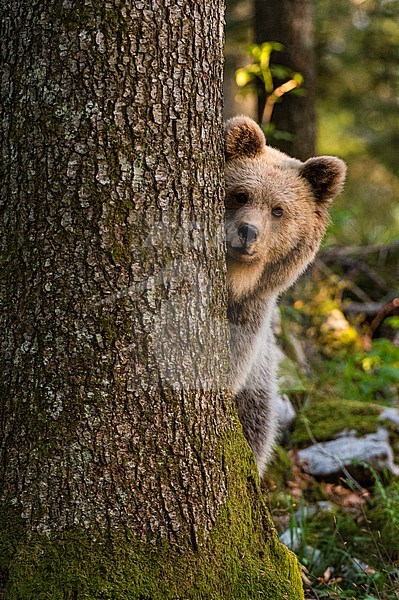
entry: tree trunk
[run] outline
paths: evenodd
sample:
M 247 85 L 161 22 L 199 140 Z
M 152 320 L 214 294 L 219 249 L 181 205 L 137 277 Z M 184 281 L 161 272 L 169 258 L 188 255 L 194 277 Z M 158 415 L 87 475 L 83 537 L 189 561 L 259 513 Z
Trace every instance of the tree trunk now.
M 1 38 L 3 59 L 1 140 L 4 178 L 1 211 L 2 266 L 0 291 L 2 329 L 1 380 L 1 568 L 2 598 L 20 600 L 253 598 L 259 593 L 278 599 L 303 597 L 295 558 L 278 543 L 260 495 L 254 462 L 242 435 L 228 388 L 228 338 L 225 316 L 222 169 L 222 1 L 120 1 L 79 3 L 3 0 Z
M 274 41 L 282 43 L 285 47 L 282 53 L 272 53 L 272 62 L 284 65 L 304 75 L 304 83 L 303 87 L 305 92 L 303 96 L 284 95 L 281 102 L 274 107 L 272 121 L 278 130 L 290 133 L 293 140 L 279 140 L 275 144 L 280 149 L 299 159 L 304 160 L 315 154 L 315 113 L 316 79 L 313 31 L 313 5 L 311 0 L 255 0 L 255 42 L 260 44 L 266 41 Z

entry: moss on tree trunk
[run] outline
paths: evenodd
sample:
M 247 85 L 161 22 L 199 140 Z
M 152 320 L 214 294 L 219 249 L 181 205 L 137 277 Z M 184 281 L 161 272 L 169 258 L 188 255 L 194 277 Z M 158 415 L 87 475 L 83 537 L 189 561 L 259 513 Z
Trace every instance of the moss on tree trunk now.
M 299 573 L 295 558 L 279 544 L 260 496 L 254 462 L 243 438 L 228 388 L 228 337 L 225 315 L 221 96 L 223 2 L 177 1 L 49 2 L 3 1 L 1 44 L 4 58 L 1 137 L 4 179 L 1 225 L 2 266 L 0 286 L 2 331 L 1 350 L 2 451 L 0 471 L 1 505 L 1 579 L 3 599 L 91 599 L 254 598 L 262 591 L 265 598 L 302 598 Z
M 50 598 L 54 600 L 94 599 L 125 600 L 139 599 L 164 600 L 210 599 L 215 600 L 251 600 L 262 597 L 279 600 L 299 600 L 303 598 L 302 583 L 296 557 L 278 541 L 259 490 L 256 471 L 249 451 L 243 452 L 241 434 L 237 431 L 230 456 L 234 470 L 228 499 L 207 539 L 203 539 L 195 550 L 189 538 L 177 549 L 164 540 L 143 541 L 130 531 L 111 526 L 108 530 L 96 531 L 70 530 L 51 536 L 28 533 L 13 509 L 7 513 L 5 531 L 9 531 L 2 540 L 2 569 L 7 583 L 3 592 L 6 600 L 40 600 Z

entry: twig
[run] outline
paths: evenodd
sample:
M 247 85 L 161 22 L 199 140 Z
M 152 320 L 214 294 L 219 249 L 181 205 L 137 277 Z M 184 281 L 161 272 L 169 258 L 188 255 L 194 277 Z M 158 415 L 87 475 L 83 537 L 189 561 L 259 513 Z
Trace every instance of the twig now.
M 369 301 L 371 302 L 350 302 L 343 305 L 343 311 L 346 312 L 358 314 L 375 315 L 379 313 L 386 306 L 386 302 L 375 302 Z
M 383 307 L 377 314 L 373 320 L 370 325 L 370 332 L 371 338 L 375 331 L 381 323 L 390 313 L 399 308 L 399 298 L 395 298 L 390 302 L 386 303 Z

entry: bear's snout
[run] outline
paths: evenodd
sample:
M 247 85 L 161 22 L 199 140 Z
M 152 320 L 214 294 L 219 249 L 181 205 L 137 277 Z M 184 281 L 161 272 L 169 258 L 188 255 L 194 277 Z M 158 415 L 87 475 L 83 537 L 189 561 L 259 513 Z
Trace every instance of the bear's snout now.
M 238 228 L 238 236 L 241 243 L 245 248 L 253 244 L 256 240 L 259 234 L 259 231 L 257 227 L 248 223 L 245 223 Z

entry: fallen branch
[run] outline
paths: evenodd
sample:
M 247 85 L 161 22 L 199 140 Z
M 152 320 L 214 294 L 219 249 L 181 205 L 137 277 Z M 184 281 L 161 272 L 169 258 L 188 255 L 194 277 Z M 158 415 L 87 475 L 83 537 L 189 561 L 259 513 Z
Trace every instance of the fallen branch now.
M 387 303 L 385 302 L 350 302 L 343 305 L 343 309 L 345 313 L 363 314 L 370 315 L 375 315 L 379 313 L 379 312 L 383 310 Z
M 319 257 L 329 262 L 335 260 L 335 258 L 341 257 L 358 255 L 363 256 L 380 253 L 386 253 L 395 250 L 399 248 L 399 238 L 388 244 L 366 246 L 355 246 L 333 247 L 319 254 Z

